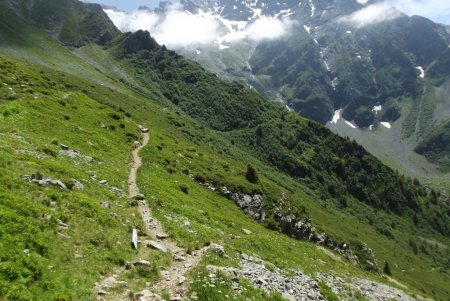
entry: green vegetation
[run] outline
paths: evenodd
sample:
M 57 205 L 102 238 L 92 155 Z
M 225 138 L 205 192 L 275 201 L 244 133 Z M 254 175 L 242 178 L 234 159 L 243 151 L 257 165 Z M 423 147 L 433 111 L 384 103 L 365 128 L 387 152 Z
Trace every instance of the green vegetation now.
M 64 84 L 79 82 L 64 74 L 44 68 L 2 58 L 0 62 L 2 77 L 2 89 L 14 96 L 14 101 L 3 102 L 0 106 L 0 183 L 0 233 L 1 237 L 0 254 L 0 295 L 10 300 L 29 300 L 35 297 L 47 300 L 66 300 L 91 298 L 92 282 L 97 280 L 101 273 L 110 269 L 111 265 L 121 264 L 133 254 L 127 244 L 130 228 L 142 222 L 136 217 L 130 217 L 134 210 L 125 206 L 127 201 L 97 182 L 106 178 L 109 184 L 126 191 L 127 162 L 132 143 L 130 136 L 136 135 L 136 124 L 119 112 L 97 102 L 75 90 L 68 90 Z M 84 189 L 61 190 L 54 186 L 39 186 L 23 177 L 38 172 L 51 179 L 59 179 L 68 186 L 75 179 L 83 184 Z M 77 150 L 76 155 L 72 158 L 61 152 L 61 143 Z M 111 210 L 103 208 L 100 203 L 106 200 L 113 205 Z M 119 120 L 111 118 L 111 113 L 120 116 Z M 58 226 L 58 219 L 69 227 Z M 91 178 L 95 173 L 97 180 Z M 127 219 L 126 226 L 121 225 Z
M 423 140 L 417 147 L 415 150 L 420 154 L 425 155 L 430 161 L 440 165 L 444 171 L 450 171 L 450 120 L 434 127 L 428 137 Z
M 334 293 L 327 285 L 325 282 L 321 281 L 320 283 L 319 281 L 320 292 L 324 298 L 328 301 L 338 301 L 340 300 L 339 296 Z
M 140 31 L 113 42 L 114 53 L 119 53 L 123 63 L 128 65 L 129 70 L 145 85 L 158 83 L 162 94 L 185 112 L 200 122 L 203 128 L 209 127 L 243 148 L 259 160 L 298 180 L 317 193 L 322 200 L 333 200 L 338 203 L 338 197 L 347 195 L 376 208 L 404 215 L 410 215 L 417 210 L 424 211 L 423 215 L 436 230 L 445 235 L 449 233 L 447 222 L 435 219 L 428 206 L 423 208 L 422 201 L 429 202 L 429 198 L 409 180 L 403 178 L 368 154 L 356 143 L 337 137 L 315 122 L 307 121 L 288 112 L 251 91 L 236 83 L 223 83 L 215 76 L 204 71 L 202 67 L 162 47 L 155 48 L 150 36 Z M 138 37 L 144 40 L 134 52 L 128 52 L 125 45 Z M 271 202 L 276 203 L 279 196 L 272 194 Z M 185 125 L 178 120 L 175 124 L 182 129 Z
M 77 47 L 85 45 L 92 42 L 103 44 L 119 34 L 119 32 L 103 11 L 100 5 L 94 4 L 82 4 L 84 3 L 68 0 L 48 0 L 44 1 L 40 0 L 22 0 L 13 3 L 14 9 L 24 16 L 29 20 L 33 21 L 44 29 L 55 33 L 64 44 Z
M 0 59 L 0 182 L 0 299 L 15 300 L 87 300 L 92 298 L 92 288 L 95 281 L 137 256 L 153 263 L 150 267 L 133 269 L 123 276 L 133 290 L 159 278 L 162 269 L 171 262 L 170 254 L 162 255 L 155 251 L 132 251 L 129 246 L 130 229 L 143 227 L 133 203 L 98 182 L 102 179 L 126 193 L 129 154 L 138 136 L 137 122 L 151 130 L 151 143 L 142 151 L 143 165 L 138 174 L 138 183 L 154 213 L 170 235 L 180 246 L 192 251 L 212 241 L 223 245 L 229 258 L 218 258 L 209 253 L 191 276 L 191 293 L 220 301 L 226 295 L 255 300 L 282 300 L 279 295 L 261 292 L 241 279 L 237 280 L 247 293 L 238 296 L 229 289 L 233 278 L 217 273 L 219 287 L 203 286 L 209 276 L 203 265 L 236 266 L 239 252 L 261 257 L 277 267 L 300 269 L 312 277 L 318 272 L 386 280 L 334 258 L 319 250 L 315 244 L 298 241 L 276 231 L 280 226 L 277 214 L 310 218 L 314 226 L 325 232 L 339 244 L 349 243 L 357 253 L 366 244 L 374 251 L 376 267 L 381 268 L 386 260 L 390 262 L 393 275 L 408 285 L 412 291 L 444 299 L 448 294 L 448 214 L 442 197 L 384 166 L 355 143 L 335 136 L 319 124 L 289 113 L 250 90 L 236 83 L 224 83 L 198 65 L 154 44 L 148 35 L 142 32 L 137 35 L 122 35 L 109 43 L 106 48 L 90 45 L 78 50 L 85 62 L 50 40 L 36 33 L 35 38 L 67 59 L 62 63 L 73 66 L 65 73 L 50 54 L 40 53 L 40 46 L 12 44 L 19 50 L 18 59 L 4 56 Z M 266 220 L 260 224 L 207 184 L 237 192 L 262 195 Z M 53 179 L 59 179 L 73 190 L 61 190 L 53 186 L 39 186 L 23 177 L 37 172 Z M 65 145 L 78 152 L 74 159 L 63 154 Z M 103 72 L 109 68 L 119 70 L 123 76 Z M 85 186 L 83 190 L 75 190 L 74 178 Z M 95 69 L 86 64 L 95 54 Z M 108 200 L 112 208 L 103 208 L 99 202 Z M 242 229 L 250 229 L 252 235 L 242 235 Z M 0 53 L 11 53 L 8 47 L 0 49 Z M 15 41 L 10 34 L 3 37 L 7 41 Z M 4 23 L 0 22 L 0 32 L 6 32 Z M 57 219 L 70 227 L 59 226 Z M 33 54 L 24 61 L 24 53 Z

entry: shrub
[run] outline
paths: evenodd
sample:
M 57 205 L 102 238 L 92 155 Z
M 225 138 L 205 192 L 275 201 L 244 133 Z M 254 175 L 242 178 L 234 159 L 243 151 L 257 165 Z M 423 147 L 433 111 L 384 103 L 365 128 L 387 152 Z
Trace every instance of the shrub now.
M 247 166 L 246 178 L 249 182 L 253 183 L 257 183 L 258 181 L 258 176 L 257 171 L 253 165 L 249 164 Z
M 388 262 L 385 262 L 384 266 L 383 271 L 386 275 L 392 276 L 392 275 Z
M 188 194 L 189 192 L 189 187 L 187 185 L 183 184 L 180 186 L 180 189 L 183 193 Z

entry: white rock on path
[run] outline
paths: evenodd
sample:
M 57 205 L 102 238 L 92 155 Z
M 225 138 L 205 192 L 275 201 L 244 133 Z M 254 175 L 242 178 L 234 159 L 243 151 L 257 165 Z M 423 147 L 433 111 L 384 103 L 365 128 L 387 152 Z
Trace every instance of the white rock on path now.
M 151 240 L 146 242 L 147 247 L 158 250 L 164 253 L 168 252 L 167 251 L 167 248 L 161 244 L 155 241 Z

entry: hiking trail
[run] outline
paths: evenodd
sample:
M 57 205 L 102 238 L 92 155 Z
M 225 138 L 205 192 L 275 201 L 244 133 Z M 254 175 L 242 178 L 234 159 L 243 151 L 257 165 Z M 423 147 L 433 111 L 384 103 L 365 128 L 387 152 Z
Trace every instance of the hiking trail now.
M 145 224 L 145 230 L 146 237 L 140 237 L 138 245 L 138 249 L 147 248 L 150 241 L 156 242 L 161 248 L 161 252 L 170 252 L 172 255 L 172 265 L 161 271 L 161 277 L 156 283 L 152 283 L 140 292 L 131 292 L 127 289 L 124 293 L 119 295 L 113 292 L 119 286 L 127 286 L 126 282 L 117 280 L 120 275 L 127 272 L 126 268 L 122 267 L 114 271 L 112 275 L 104 276 L 100 281 L 96 283 L 94 290 L 97 300 L 106 301 L 131 300 L 136 301 L 147 301 L 162 300 L 159 294 L 163 292 L 170 294 L 170 301 L 184 300 L 188 291 L 187 279 L 185 277 L 186 273 L 198 265 L 202 257 L 208 249 L 208 246 L 192 252 L 188 254 L 185 249 L 178 247 L 176 243 L 170 239 L 170 237 L 165 231 L 161 223 L 153 217 L 151 210 L 146 201 L 139 201 L 139 212 Z M 129 198 L 132 199 L 141 196 L 139 190 L 136 179 L 138 170 L 142 165 L 142 159 L 138 153 L 148 144 L 150 137 L 148 130 L 141 126 L 138 126 L 143 134 L 143 139 L 139 146 L 132 151 L 128 181 Z M 138 262 L 141 258 L 136 258 Z

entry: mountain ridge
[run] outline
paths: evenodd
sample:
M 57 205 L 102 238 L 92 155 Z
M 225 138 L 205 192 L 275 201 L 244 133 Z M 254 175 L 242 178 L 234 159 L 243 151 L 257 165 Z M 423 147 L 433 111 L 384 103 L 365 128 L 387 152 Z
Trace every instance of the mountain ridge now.
M 53 258 L 34 245 L 26 245 L 26 237 L 8 235 L 6 242 L 15 242 L 28 250 L 20 258 L 13 258 L 9 243 L 1 246 L 8 250 L 0 265 L 0 294 L 9 299 L 29 299 L 31 292 L 53 299 L 68 300 L 80 297 L 94 299 L 88 288 L 100 275 L 140 255 L 156 262 L 154 267 L 132 269 L 125 276 L 132 292 L 159 278 L 159 265 L 167 267 L 172 257 L 141 248 L 134 254 L 128 247 L 128 233 L 133 228 L 143 229 L 142 222 L 135 216 L 135 202 L 108 192 L 115 185 L 120 188 L 127 184 L 120 175 L 126 174 L 128 153 L 137 138 L 137 121 L 151 129 L 153 138 L 142 154 L 144 164 L 138 178 L 139 185 L 155 215 L 177 243 L 188 251 L 199 248 L 207 242 L 221 240 L 229 260 L 209 252 L 205 263 L 232 265 L 242 251 L 254 254 L 284 269 L 295 267 L 306 269 L 314 278 L 317 271 L 347 271 L 355 275 L 364 274 L 346 263 L 325 255 L 312 244 L 297 241 L 265 228 L 277 229 L 280 225 L 278 215 L 298 222 L 308 216 L 313 225 L 343 245 L 358 247 L 361 241 L 367 242 L 374 251 L 376 264 L 380 269 L 388 259 L 395 275 L 411 286 L 432 295 L 431 289 L 419 283 L 431 283 L 439 296 L 445 296 L 445 249 L 434 248 L 426 242 L 416 242 L 418 235 L 447 243 L 448 219 L 443 212 L 446 198 L 391 170 L 354 143 L 334 135 L 318 123 L 301 118 L 237 83 L 225 83 L 199 65 L 155 43 L 147 31 L 117 36 L 102 47 L 93 43 L 64 52 L 75 67 L 72 71 L 93 76 L 87 77 L 70 75 L 53 69 L 64 65 L 42 67 L 51 57 L 31 52 L 35 44 L 30 43 L 26 51 L 34 55 L 12 57 L 9 48 L 0 45 L 0 52 L 10 54 L 4 59 L 2 79 L 8 86 L 1 87 L 2 137 L 6 137 L 2 166 L 4 183 L 2 205 L 14 220 L 27 214 L 39 224 L 44 213 L 60 218 L 68 228 L 62 229 L 51 226 L 44 241 Z M 261 194 L 266 220 L 263 228 L 216 190 L 225 186 L 234 193 L 249 195 Z M 59 177 L 65 182 L 74 177 L 81 179 L 85 187 L 84 192 L 56 191 L 51 187 L 40 187 L 32 182 L 23 185 L 23 172 L 34 173 L 36 169 L 53 178 Z M 333 167 L 339 160 L 344 173 L 353 173 L 352 179 L 364 187 L 364 182 L 374 182 L 353 196 L 345 181 Z M 96 157 L 88 166 L 63 158 L 68 145 L 77 145 L 76 158 Z M 36 213 L 19 211 L 11 190 L 22 203 L 31 195 Z M 387 203 L 376 184 L 386 182 L 385 176 L 393 186 L 383 193 L 398 193 L 399 203 L 394 197 Z M 393 262 L 409 268 L 424 264 L 426 280 L 411 272 L 403 273 Z M 220 300 L 223 296 L 216 288 L 206 292 L 197 283 L 192 289 L 205 299 L 212 296 Z M 33 142 L 22 145 L 26 152 L 20 156 L 13 151 L 18 134 Z M 320 293 L 329 297 L 356 293 L 330 292 L 329 284 L 320 284 Z M 251 165 L 256 166 L 257 180 L 248 181 L 246 174 Z M 104 236 L 100 225 L 108 224 L 116 234 Z M 86 275 L 86 282 L 71 282 L 70 276 L 84 277 L 80 270 Z M 23 271 L 23 276 L 8 278 L 6 271 Z M 387 251 L 388 247 L 410 257 L 395 257 Z M 444 267 L 443 271 L 428 271 L 432 263 Z M 50 124 L 39 122 L 39 116 L 52 116 Z M 35 35 L 56 48 L 57 43 L 45 40 L 45 32 Z M 57 130 L 70 124 L 66 138 Z M 106 208 L 99 204 L 107 197 L 112 207 Z M 253 297 L 269 300 L 256 290 Z M 373 198 L 358 197 L 358 193 L 373 194 Z M 27 252 L 31 252 L 33 265 L 28 265 Z M 242 228 L 251 229 L 254 234 L 242 234 Z M 68 254 L 56 252 L 59 243 Z M 238 280 L 240 285 L 251 288 L 244 280 Z M 35 156 L 48 154 L 44 161 Z M 2 24 L 0 33 L 8 35 Z M 337 217 L 342 222 L 329 224 Z M 201 267 L 194 275 L 203 275 Z M 222 280 L 231 285 L 232 279 Z
M 181 3 L 194 16 L 213 18 L 227 30 L 228 34 L 210 42 L 185 46 L 174 46 L 177 51 L 200 63 L 209 70 L 228 80 L 236 80 L 255 89 L 270 99 L 286 104 L 291 110 L 325 124 L 338 134 L 356 139 L 381 159 L 390 150 L 374 149 L 372 135 L 359 139 L 369 131 L 388 144 L 385 135 L 376 129 L 380 127 L 396 128 L 388 138 L 402 141 L 401 147 L 410 160 L 400 163 L 400 171 L 441 188 L 446 188 L 438 183 L 441 176 L 446 177 L 445 168 L 438 171 L 440 163 L 412 159 L 418 156 L 414 149 L 444 117 L 433 103 L 441 102 L 448 103 L 449 99 L 441 96 L 439 100 L 430 100 L 429 92 L 446 84 L 446 59 L 450 37 L 444 27 L 420 16 L 410 17 L 384 5 L 382 1 L 361 2 L 347 1 L 304 1 L 300 3 L 287 1 L 269 4 L 263 1 L 185 1 Z M 233 41 L 233 36 L 250 31 L 254 23 L 266 19 L 287 23 L 288 29 L 284 35 L 255 41 L 249 37 Z M 356 129 L 351 131 L 330 122 L 338 112 L 341 119 L 338 123 L 345 122 Z M 365 21 L 357 17 L 367 10 L 378 17 Z M 396 160 L 394 150 L 385 162 Z M 422 107 L 426 109 L 425 115 L 420 113 Z

